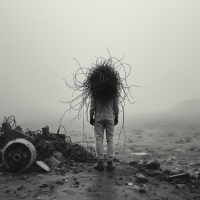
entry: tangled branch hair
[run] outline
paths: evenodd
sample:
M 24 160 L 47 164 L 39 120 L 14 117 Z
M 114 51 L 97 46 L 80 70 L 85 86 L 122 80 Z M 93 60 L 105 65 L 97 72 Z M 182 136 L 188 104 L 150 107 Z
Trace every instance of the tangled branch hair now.
M 83 84 L 84 87 L 88 94 L 91 94 L 94 98 L 96 100 L 100 100 L 102 105 L 106 105 L 109 101 L 115 98 L 115 99 L 119 99 L 121 88 L 122 87 L 123 87 L 120 77 L 119 72 L 114 68 L 110 59 L 108 60 L 104 60 L 99 63 L 94 67 L 89 70 L 88 75 Z
M 86 105 L 87 110 L 91 102 L 91 96 L 93 96 L 95 100 L 101 100 L 102 105 L 106 105 L 112 99 L 116 98 L 121 106 L 123 112 L 124 111 L 125 103 L 126 98 L 130 103 L 136 103 L 129 100 L 132 98 L 130 90 L 131 87 L 134 86 L 139 87 L 135 85 L 128 86 L 127 82 L 127 78 L 131 72 L 131 67 L 127 64 L 122 62 L 123 58 L 119 60 L 119 59 L 110 56 L 109 60 L 102 57 L 97 58 L 96 63 L 93 63 L 90 68 L 83 68 L 75 58 L 80 68 L 78 69 L 73 76 L 74 85 L 71 85 L 65 80 L 66 85 L 73 90 L 73 94 L 76 92 L 82 93 L 70 101 L 64 102 L 61 103 L 69 103 L 70 108 L 64 112 L 60 120 L 60 124 L 63 117 L 67 111 L 78 110 L 78 113 L 75 118 L 80 118 L 82 113 L 82 108 Z M 81 82 L 78 78 L 79 75 L 84 75 L 85 79 Z M 129 68 L 128 74 L 125 67 L 125 66 Z M 119 75 L 124 73 L 124 77 Z

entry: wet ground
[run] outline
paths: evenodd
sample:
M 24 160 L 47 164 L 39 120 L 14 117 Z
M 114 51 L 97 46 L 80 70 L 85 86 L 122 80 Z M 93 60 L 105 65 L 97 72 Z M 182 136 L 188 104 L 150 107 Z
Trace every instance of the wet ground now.
M 137 182 L 136 173 L 142 173 L 136 165 L 130 165 L 129 162 L 143 160 L 158 160 L 161 166 L 162 171 L 166 169 L 171 170 L 182 170 L 190 173 L 193 177 L 198 177 L 200 170 L 200 133 L 196 130 L 181 127 L 177 128 L 145 126 L 126 131 L 127 142 L 124 148 L 124 135 L 121 135 L 120 144 L 115 146 L 116 156 L 120 162 L 116 162 L 116 169 L 113 171 L 107 171 L 106 167 L 103 171 L 98 171 L 93 168 L 94 163 L 75 163 L 66 169 L 68 169 L 64 174 L 56 170 L 46 173 L 41 170 L 34 170 L 33 168 L 26 172 L 18 174 L 8 173 L 0 169 L 0 199 L 45 199 L 58 199 L 62 200 L 67 199 L 81 199 L 104 200 L 111 199 L 120 200 L 124 199 L 137 200 L 161 200 L 168 199 L 179 200 L 200 199 L 200 185 L 193 187 L 190 182 L 185 182 L 183 188 L 177 188 L 176 182 L 169 182 L 157 176 L 152 176 L 143 173 L 149 181 L 145 182 Z M 87 136 L 89 144 L 93 144 L 94 140 L 93 133 L 88 131 Z M 72 140 L 81 141 L 79 133 L 74 130 Z M 118 140 L 118 133 L 115 137 L 116 144 Z M 143 189 L 139 191 L 139 187 Z

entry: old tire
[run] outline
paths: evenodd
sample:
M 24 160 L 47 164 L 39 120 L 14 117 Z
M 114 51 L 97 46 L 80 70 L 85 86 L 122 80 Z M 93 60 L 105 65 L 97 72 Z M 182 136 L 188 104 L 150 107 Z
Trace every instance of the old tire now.
M 27 140 L 22 138 L 18 138 L 18 139 L 10 141 L 9 141 L 3 149 L 2 154 L 2 161 L 6 168 L 12 171 L 19 172 L 23 171 L 27 169 L 35 162 L 36 158 L 36 150 L 33 144 Z

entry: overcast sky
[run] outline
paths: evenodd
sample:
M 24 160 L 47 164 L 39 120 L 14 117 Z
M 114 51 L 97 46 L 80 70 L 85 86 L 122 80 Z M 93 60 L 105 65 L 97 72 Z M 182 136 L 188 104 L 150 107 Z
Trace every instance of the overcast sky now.
M 138 103 L 132 104 L 126 103 L 125 112 L 137 113 L 164 110 L 181 102 L 189 99 L 200 98 L 200 0 L 168 0 L 164 1 L 156 0 L 147 1 L 140 0 L 136 1 L 132 0 L 76 0 L 71 1 L 63 0 L 44 0 L 26 1 L 19 0 L 17 1 L 0 1 L 0 121 L 4 116 L 17 115 L 18 119 L 50 118 L 57 122 L 68 105 L 60 103 L 59 100 L 64 101 L 72 99 L 72 92 L 65 84 L 63 79 L 67 79 L 72 84 L 72 74 L 78 69 L 78 65 L 73 58 L 77 59 L 82 67 L 90 67 L 96 60 L 96 56 L 109 57 L 106 47 L 110 50 L 111 55 L 120 59 L 125 54 L 124 62 L 128 63 L 131 67 L 132 72 L 127 81 L 130 85 L 135 84 L 141 88 L 132 88 L 132 95 Z

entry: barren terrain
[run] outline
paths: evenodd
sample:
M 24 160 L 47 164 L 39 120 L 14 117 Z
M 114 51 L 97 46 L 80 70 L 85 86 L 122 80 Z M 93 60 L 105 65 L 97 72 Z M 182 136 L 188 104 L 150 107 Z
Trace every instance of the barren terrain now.
M 164 171 L 165 169 L 172 170 L 183 170 L 185 172 L 190 172 L 190 175 L 197 178 L 200 172 L 200 132 L 194 128 L 188 127 L 178 127 L 157 126 L 149 125 L 137 127 L 126 131 L 126 142 L 124 147 L 124 141 L 125 137 L 122 133 L 120 139 L 120 144 L 117 144 L 119 135 L 116 130 L 115 143 L 116 158 L 120 161 L 115 163 L 117 168 L 113 171 L 107 171 L 106 167 L 103 171 L 98 171 L 93 168 L 94 163 L 74 163 L 66 164 L 66 173 L 60 173 L 58 169 L 53 169 L 47 173 L 33 166 L 26 172 L 16 174 L 7 172 L 2 166 L 0 170 L 0 199 L 37 199 L 45 200 L 58 199 L 62 200 L 67 199 L 100 199 L 98 200 L 115 199 L 154 200 L 168 199 L 179 200 L 200 199 L 200 186 L 198 181 L 195 187 L 188 182 L 184 182 L 183 188 L 178 188 L 176 182 L 170 182 L 161 178 L 155 174 L 151 176 L 140 171 L 137 165 L 130 165 L 129 162 L 137 161 L 144 160 L 142 161 L 157 160 L 160 164 L 160 168 Z M 70 131 L 66 133 L 71 135 L 73 141 L 81 142 L 83 137 L 79 131 Z M 95 145 L 94 140 L 93 131 L 86 132 L 89 145 Z M 146 183 L 138 182 L 136 175 L 138 172 L 143 174 L 148 180 Z M 138 190 L 139 187 L 145 190 Z

